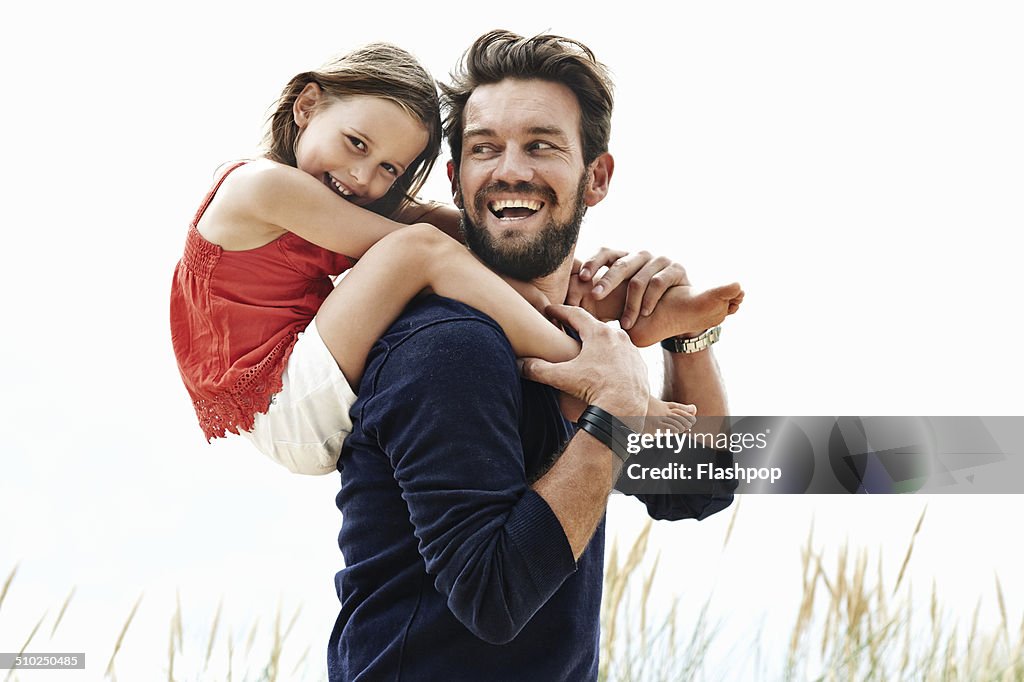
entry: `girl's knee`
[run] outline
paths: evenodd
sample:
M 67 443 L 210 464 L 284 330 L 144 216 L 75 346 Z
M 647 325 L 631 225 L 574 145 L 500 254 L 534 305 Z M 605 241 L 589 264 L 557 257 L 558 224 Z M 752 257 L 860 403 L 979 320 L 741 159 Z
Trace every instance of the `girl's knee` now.
M 442 257 L 446 254 L 465 249 L 461 244 L 433 226 L 425 223 L 411 225 L 396 231 L 387 237 L 392 247 L 408 253 L 418 254 L 422 256 Z
M 415 274 L 415 278 L 424 279 L 429 283 L 436 275 L 435 267 L 442 267 L 457 257 L 457 252 L 461 251 L 463 256 L 467 253 L 465 247 L 433 226 L 426 224 L 416 224 L 393 231 L 370 248 L 360 261 L 365 267 L 365 263 L 374 263 L 391 271 L 398 271 L 410 274 Z

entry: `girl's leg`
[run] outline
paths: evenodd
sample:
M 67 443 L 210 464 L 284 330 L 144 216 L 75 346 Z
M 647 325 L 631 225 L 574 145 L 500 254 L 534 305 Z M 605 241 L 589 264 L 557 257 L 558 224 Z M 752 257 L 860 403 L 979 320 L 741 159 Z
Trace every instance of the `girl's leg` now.
M 722 322 L 726 316 L 737 312 L 745 294 L 737 282 L 699 292 L 689 286 L 674 286 L 669 288 L 651 315 L 638 317 L 634 325 L 626 331 L 635 345 L 639 347 L 647 347 L 670 337 L 693 333 L 699 333 Z M 598 302 L 586 296 L 580 304 L 599 319 L 606 320 L 619 319 L 623 311 L 629 283 L 623 283 Z
M 432 226 L 416 225 L 393 232 L 373 246 L 327 298 L 317 314 L 317 328 L 350 385 L 357 389 L 371 347 L 415 296 L 428 286 L 437 294 L 459 300 L 490 315 L 502 328 L 518 357 L 540 357 L 551 362 L 567 361 L 578 354 L 579 344 L 551 323 L 498 276 L 476 259 L 465 247 Z

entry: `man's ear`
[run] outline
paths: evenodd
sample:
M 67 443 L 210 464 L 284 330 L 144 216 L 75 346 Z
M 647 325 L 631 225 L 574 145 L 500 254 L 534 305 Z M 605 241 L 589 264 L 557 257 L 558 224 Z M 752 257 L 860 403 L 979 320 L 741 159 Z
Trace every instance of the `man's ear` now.
M 588 172 L 588 180 L 584 196 L 586 206 L 591 207 L 597 204 L 607 195 L 614 168 L 614 160 L 610 153 L 606 152 L 597 157 L 590 165 Z
M 317 83 L 311 82 L 306 84 L 295 100 L 292 108 L 294 121 L 300 129 L 304 128 L 312 117 L 323 96 L 322 91 Z
M 447 174 L 450 181 L 454 205 L 461 210 L 463 207 L 463 202 L 461 192 L 459 187 L 458 178 L 454 163 L 451 159 L 447 163 Z

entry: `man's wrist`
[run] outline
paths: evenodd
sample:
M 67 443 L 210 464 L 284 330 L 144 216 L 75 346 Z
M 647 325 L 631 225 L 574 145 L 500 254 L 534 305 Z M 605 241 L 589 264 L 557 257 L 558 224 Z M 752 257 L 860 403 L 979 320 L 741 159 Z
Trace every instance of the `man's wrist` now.
M 630 442 L 635 436 L 635 432 L 616 416 L 594 405 L 589 405 L 582 413 L 576 422 L 579 429 L 588 433 L 608 448 L 624 463 L 628 460 Z
M 701 352 L 706 350 L 720 339 L 722 326 L 718 325 L 694 336 L 688 335 L 678 336 L 663 340 L 661 344 L 664 349 L 672 353 L 679 354 L 692 354 Z
M 642 400 L 620 395 L 606 396 L 597 396 L 591 404 L 615 416 L 632 428 L 634 422 L 638 418 L 642 419 L 646 416 L 650 396 L 644 396 Z

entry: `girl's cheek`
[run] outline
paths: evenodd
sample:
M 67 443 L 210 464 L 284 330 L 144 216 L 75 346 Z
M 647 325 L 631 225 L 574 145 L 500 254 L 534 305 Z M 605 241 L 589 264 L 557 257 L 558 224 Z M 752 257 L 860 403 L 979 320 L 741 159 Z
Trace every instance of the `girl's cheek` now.
M 380 183 L 375 192 L 376 195 L 375 199 L 383 198 L 391 188 L 394 183 L 385 181 Z

